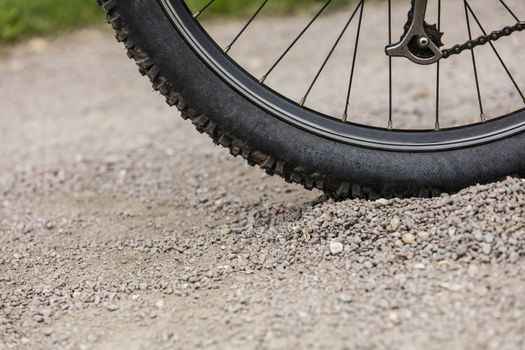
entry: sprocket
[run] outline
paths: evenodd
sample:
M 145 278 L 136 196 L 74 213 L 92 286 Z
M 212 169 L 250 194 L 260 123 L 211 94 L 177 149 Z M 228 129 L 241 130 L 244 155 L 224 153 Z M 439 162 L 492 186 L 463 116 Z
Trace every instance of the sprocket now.
M 425 32 L 430 40 L 438 47 L 440 47 L 444 46 L 442 39 L 444 33 L 439 31 L 436 24 L 434 24 L 430 25 L 425 22 L 424 24 L 424 28 Z
M 424 23 L 424 28 L 425 32 L 431 41 L 438 47 L 444 46 L 442 39 L 444 33 L 439 31 L 436 24 L 431 25 L 425 22 Z M 404 32 L 401 37 L 401 41 L 405 37 L 409 30 L 411 24 L 413 20 L 414 6 L 414 0 L 411 0 L 412 5 L 408 13 L 406 25 L 405 23 L 404 28 Z

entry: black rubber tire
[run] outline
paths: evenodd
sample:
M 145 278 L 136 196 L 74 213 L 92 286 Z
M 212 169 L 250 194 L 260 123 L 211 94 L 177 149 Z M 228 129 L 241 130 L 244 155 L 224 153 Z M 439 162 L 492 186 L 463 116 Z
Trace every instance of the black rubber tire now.
M 337 197 L 365 197 L 370 198 L 400 196 L 428 196 L 437 195 L 441 192 L 452 192 L 470 185 L 504 179 L 507 175 L 520 176 L 525 173 L 525 132 L 505 139 L 475 147 L 446 151 L 423 153 L 393 152 L 375 150 L 348 145 L 323 138 L 294 127 L 266 113 L 241 96 L 218 77 L 199 59 L 183 40 L 157 2 L 153 0 L 97 0 L 106 10 L 108 20 L 116 31 L 118 40 L 124 42 L 130 57 L 136 60 L 142 74 L 147 75 L 151 80 L 155 89 L 165 95 L 169 104 L 177 106 L 182 112 L 183 117 L 192 121 L 199 131 L 208 133 L 216 143 L 228 147 L 233 155 L 241 155 L 252 165 L 259 165 L 270 174 L 278 174 L 288 181 L 303 184 L 307 189 L 317 188 Z

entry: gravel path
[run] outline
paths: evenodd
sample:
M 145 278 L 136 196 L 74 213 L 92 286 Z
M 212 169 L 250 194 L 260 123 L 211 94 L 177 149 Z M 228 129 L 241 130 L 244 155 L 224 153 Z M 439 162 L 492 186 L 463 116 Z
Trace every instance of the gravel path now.
M 467 189 L 458 194 L 433 199 L 353 200 L 335 203 L 269 176 L 231 157 L 180 119 L 154 94 L 108 32 L 86 31 L 48 43 L 39 39 L 15 48 L 9 55 L 0 58 L 0 223 L 0 349 L 237 349 L 351 349 L 524 349 L 525 341 L 525 181 L 515 179 Z

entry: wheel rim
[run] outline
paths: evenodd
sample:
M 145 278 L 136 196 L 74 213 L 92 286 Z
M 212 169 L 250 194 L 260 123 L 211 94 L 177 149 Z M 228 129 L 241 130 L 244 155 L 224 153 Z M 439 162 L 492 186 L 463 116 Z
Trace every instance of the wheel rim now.
M 221 49 L 194 17 L 182 0 L 158 0 L 177 30 L 199 57 L 225 82 L 245 98 L 270 114 L 284 121 L 314 134 L 337 141 L 359 146 L 383 150 L 419 152 L 424 151 L 441 151 L 475 146 L 509 137 L 525 130 L 525 108 L 485 121 L 458 127 L 445 128 L 438 130 L 400 130 L 376 127 L 341 121 L 289 99 L 258 80 L 238 64 Z

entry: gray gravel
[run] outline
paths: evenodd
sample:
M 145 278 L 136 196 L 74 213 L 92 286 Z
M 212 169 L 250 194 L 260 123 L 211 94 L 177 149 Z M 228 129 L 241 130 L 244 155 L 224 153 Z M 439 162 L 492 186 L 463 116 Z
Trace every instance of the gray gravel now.
M 515 178 L 433 199 L 351 200 L 337 203 L 265 175 L 226 154 L 180 119 L 148 87 L 108 32 L 85 31 L 50 42 L 38 40 L 17 47 L 0 59 L 0 198 L 0 349 L 254 349 L 353 349 L 521 349 L 525 348 L 525 181 Z

